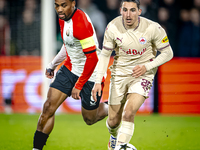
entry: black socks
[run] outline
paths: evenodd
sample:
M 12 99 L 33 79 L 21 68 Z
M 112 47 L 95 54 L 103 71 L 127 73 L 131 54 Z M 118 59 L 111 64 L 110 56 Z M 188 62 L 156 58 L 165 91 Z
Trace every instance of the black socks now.
M 34 135 L 33 148 L 38 148 L 36 149 L 42 150 L 44 145 L 46 145 L 47 138 L 50 136 L 42 132 L 36 130 L 35 134 Z

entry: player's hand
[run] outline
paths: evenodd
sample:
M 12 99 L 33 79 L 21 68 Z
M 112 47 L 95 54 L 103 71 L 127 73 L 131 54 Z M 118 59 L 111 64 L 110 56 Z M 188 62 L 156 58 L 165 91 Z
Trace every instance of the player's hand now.
M 134 67 L 133 70 L 132 76 L 136 78 L 137 78 L 144 74 L 145 72 L 146 74 L 146 70 L 147 71 L 145 66 L 143 65 L 138 65 Z
M 52 79 L 54 76 L 54 70 L 49 68 L 48 70 L 47 68 L 45 74 L 47 78 Z
M 92 93 L 93 98 L 96 103 L 97 99 L 97 92 L 99 97 L 100 95 L 101 97 L 101 84 L 97 83 L 96 83 L 93 88 Z
M 81 99 L 80 98 L 80 91 L 82 90 L 76 89 L 74 86 L 71 93 L 72 98 L 73 98 L 77 100 Z

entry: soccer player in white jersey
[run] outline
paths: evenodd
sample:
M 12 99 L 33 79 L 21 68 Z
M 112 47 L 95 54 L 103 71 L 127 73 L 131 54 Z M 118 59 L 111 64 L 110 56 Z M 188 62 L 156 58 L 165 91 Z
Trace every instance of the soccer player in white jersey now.
M 111 79 L 108 104 L 109 104 L 108 117 L 106 124 L 111 135 L 108 146 L 108 150 L 113 150 L 115 146 L 124 143 L 129 143 L 134 131 L 134 118 L 136 113 L 147 97 L 152 85 L 154 77 L 157 71 L 157 67 L 165 63 L 173 58 L 173 53 L 168 38 L 164 29 L 157 23 L 139 16 L 141 13 L 140 4 L 139 0 L 122 0 L 122 6 L 120 10 L 122 16 L 119 16 L 110 22 L 107 27 L 104 35 L 103 48 L 100 57 L 95 85 L 93 89 L 93 96 L 94 100 L 97 100 L 95 95 L 97 94 L 101 95 L 101 81 L 107 69 L 111 53 L 114 49 L 116 54 L 113 64 L 110 68 L 111 72 Z M 156 57 L 157 51 L 162 52 Z
M 97 95 L 97 101 L 94 101 L 92 97 L 92 88 L 93 88 L 97 70 L 96 65 L 98 61 L 98 56 L 100 53 L 98 46 L 97 38 L 92 24 L 90 19 L 86 13 L 79 9 L 75 7 L 75 0 L 55 0 L 55 8 L 58 14 L 61 34 L 63 41 L 63 45 L 60 51 L 52 61 L 47 67 L 46 72 L 46 76 L 51 79 L 54 75 L 54 70 L 59 64 L 65 60 L 64 64 L 58 71 L 56 75 L 55 79 L 51 84 L 48 92 L 47 99 L 45 103 L 37 125 L 37 129 L 34 135 L 33 150 L 42 150 L 46 142 L 49 135 L 53 129 L 55 116 L 55 112 L 68 96 L 71 96 L 75 99 L 81 99 L 82 107 L 82 115 L 84 120 L 86 124 L 91 125 L 104 118 L 108 115 L 108 106 L 104 103 L 100 103 L 101 97 Z M 103 81 L 102 83 L 102 90 L 103 88 Z

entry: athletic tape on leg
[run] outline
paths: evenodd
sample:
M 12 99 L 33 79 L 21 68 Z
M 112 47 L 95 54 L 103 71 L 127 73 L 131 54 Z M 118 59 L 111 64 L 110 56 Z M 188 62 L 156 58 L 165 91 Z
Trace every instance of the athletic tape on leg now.
M 121 133 L 127 134 L 132 136 L 134 131 L 134 123 L 125 121 L 122 121 L 122 124 L 120 129 L 119 130 L 120 134 Z
M 125 121 L 122 121 L 122 124 L 119 130 L 119 132 L 117 138 L 117 144 L 115 145 L 118 145 L 122 143 L 129 143 L 132 137 L 134 130 L 134 123 Z

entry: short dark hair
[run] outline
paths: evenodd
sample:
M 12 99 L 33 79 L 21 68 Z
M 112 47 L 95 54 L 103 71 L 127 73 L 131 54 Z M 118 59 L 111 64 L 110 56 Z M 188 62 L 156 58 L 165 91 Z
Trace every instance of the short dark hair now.
M 133 2 L 137 4 L 138 9 L 140 9 L 140 1 L 138 0 L 122 0 L 122 4 L 124 2 Z

